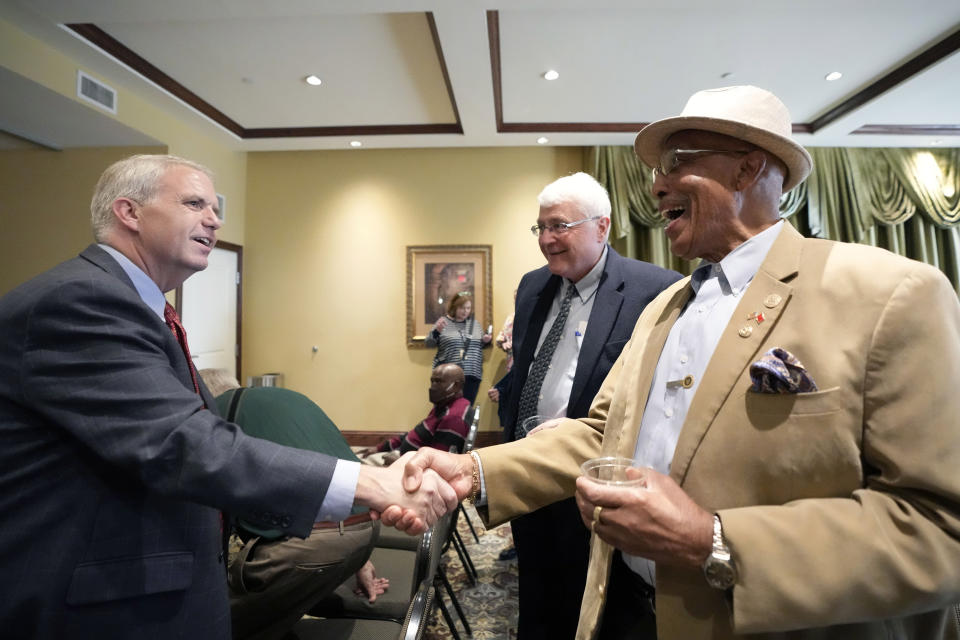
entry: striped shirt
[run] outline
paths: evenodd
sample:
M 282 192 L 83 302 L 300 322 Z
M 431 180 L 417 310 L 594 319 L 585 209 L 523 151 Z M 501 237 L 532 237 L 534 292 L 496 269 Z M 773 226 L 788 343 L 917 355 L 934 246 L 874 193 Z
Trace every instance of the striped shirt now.
M 442 332 L 438 333 L 434 329 L 425 337 L 425 344 L 429 347 L 437 346 L 438 350 L 433 362 L 433 369 L 442 364 L 450 363 L 459 365 L 467 376 L 478 378 L 482 378 L 482 329 L 472 316 L 461 323 L 447 318 L 447 322 Z
M 407 433 L 387 440 L 378 447 L 378 451 L 399 450 L 401 454 L 427 446 L 443 451 L 452 451 L 461 452 L 464 447 L 464 441 L 469 428 L 464 419 L 471 405 L 469 401 L 461 396 L 446 406 L 434 406 L 426 418 Z

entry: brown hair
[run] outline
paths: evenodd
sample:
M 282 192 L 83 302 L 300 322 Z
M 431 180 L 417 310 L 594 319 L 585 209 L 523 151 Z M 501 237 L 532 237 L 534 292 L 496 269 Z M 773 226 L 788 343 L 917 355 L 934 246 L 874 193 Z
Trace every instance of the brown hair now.
M 449 317 L 454 318 L 457 309 L 468 302 L 472 302 L 472 294 L 468 291 L 460 291 L 451 298 L 447 307 L 447 314 Z

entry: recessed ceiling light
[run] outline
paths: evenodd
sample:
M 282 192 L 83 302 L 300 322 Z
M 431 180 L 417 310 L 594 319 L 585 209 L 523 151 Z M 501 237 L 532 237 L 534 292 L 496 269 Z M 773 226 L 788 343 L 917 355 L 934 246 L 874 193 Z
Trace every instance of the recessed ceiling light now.
M 318 86 L 322 84 L 322 80 L 315 75 L 310 75 L 306 77 L 305 76 L 304 81 L 308 84 L 314 86 Z
M 362 146 L 362 142 L 357 140 L 354 140 L 350 142 L 350 146 L 355 148 L 360 147 Z
M 829 73 L 825 76 L 825 80 L 830 82 L 838 80 L 844 75 L 838 71 L 834 71 Z
M 551 69 L 543 73 L 543 78 L 549 81 L 551 80 L 555 80 L 559 77 L 559 73 L 555 70 Z
M 547 144 L 550 140 L 546 137 L 540 137 L 537 139 L 537 143 L 543 145 L 543 144 Z

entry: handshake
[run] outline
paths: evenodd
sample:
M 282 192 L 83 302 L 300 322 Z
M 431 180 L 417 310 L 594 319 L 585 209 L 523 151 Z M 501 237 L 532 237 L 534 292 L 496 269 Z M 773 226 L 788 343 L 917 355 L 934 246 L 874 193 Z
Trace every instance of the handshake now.
M 473 472 L 474 462 L 471 455 L 446 453 L 435 449 L 424 447 L 418 451 L 405 454 L 388 467 L 361 466 L 354 502 L 370 508 L 375 517 L 379 517 L 384 524 L 394 527 L 411 535 L 416 535 L 427 530 L 441 517 L 456 508 L 460 501 L 470 496 L 473 490 Z

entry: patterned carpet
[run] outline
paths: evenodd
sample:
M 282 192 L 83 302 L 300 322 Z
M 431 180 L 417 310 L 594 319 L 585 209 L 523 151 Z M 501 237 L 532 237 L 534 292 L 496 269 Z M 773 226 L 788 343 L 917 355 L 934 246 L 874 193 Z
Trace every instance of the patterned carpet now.
M 463 517 L 458 520 L 458 530 L 478 574 L 477 585 L 470 585 L 465 571 L 456 552 L 452 546 L 444 555 L 441 563 L 469 622 L 475 640 L 514 640 L 516 636 L 518 575 L 516 560 L 502 561 L 498 559 L 499 553 L 513 545 L 509 523 L 488 531 L 483 528 L 483 524 L 473 507 L 464 504 L 479 537 L 479 543 L 475 542 Z M 437 608 L 426 633 L 426 640 L 447 640 L 453 637 L 442 615 Z M 444 590 L 440 588 L 441 593 L 462 639 L 466 638 L 462 625 Z

